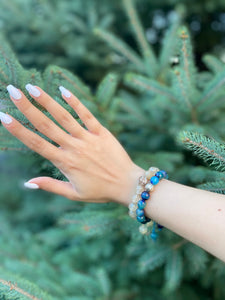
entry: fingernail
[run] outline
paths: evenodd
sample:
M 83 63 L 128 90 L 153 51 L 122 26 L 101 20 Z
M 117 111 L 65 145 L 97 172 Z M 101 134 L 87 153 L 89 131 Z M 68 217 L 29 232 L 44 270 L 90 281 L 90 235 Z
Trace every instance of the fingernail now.
M 12 118 L 8 115 L 2 112 L 0 112 L 0 118 L 1 122 L 4 122 L 6 124 L 10 124 L 12 122 Z
M 22 96 L 22 95 L 19 90 L 12 85 L 11 84 L 7 86 L 7 89 L 9 93 L 14 99 L 19 100 Z
M 36 87 L 31 84 L 27 84 L 25 87 L 29 93 L 35 97 L 39 97 L 41 94 L 41 93 Z
M 24 186 L 31 189 L 38 189 L 39 187 L 37 184 L 28 182 L 26 182 L 25 181 Z
M 61 91 L 62 95 L 64 95 L 66 97 L 70 97 L 71 95 L 71 94 L 67 89 L 62 86 L 59 86 L 59 90 Z

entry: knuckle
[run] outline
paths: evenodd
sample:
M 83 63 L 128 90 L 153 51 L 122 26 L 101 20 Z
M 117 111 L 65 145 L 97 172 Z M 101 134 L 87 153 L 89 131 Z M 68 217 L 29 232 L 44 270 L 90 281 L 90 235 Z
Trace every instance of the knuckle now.
M 48 132 L 49 131 L 51 126 L 50 126 L 49 122 L 44 121 L 44 122 L 39 123 L 37 126 L 38 129 L 42 132 Z
M 90 111 L 85 111 L 83 116 L 84 118 L 84 119 L 88 120 L 92 119 L 92 115 Z
M 64 113 L 60 116 L 62 117 L 60 118 L 62 123 L 65 124 L 71 123 L 72 120 L 71 115 L 67 114 L 68 113 Z
M 37 152 L 38 150 L 38 152 L 44 148 L 44 146 L 42 141 L 36 138 L 32 138 L 29 142 L 29 147 L 33 150 Z

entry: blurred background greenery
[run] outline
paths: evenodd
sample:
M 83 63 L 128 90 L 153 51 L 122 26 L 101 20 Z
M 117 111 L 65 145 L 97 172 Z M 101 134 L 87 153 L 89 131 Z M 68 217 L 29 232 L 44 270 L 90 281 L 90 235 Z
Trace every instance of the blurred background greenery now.
M 210 170 L 204 161 L 177 143 L 176 139 L 180 129 L 191 129 L 215 139 L 222 144 L 224 140 L 224 92 L 219 89 L 219 75 L 224 81 L 225 43 L 225 2 L 221 0 L 214 1 L 142 0 L 134 2 L 136 12 L 140 19 L 145 39 L 156 57 L 161 58 L 155 62 L 157 71 L 145 70 L 142 46 L 137 42 L 129 15 L 131 1 L 65 0 L 0 0 L 1 55 L 0 74 L 1 81 L 0 109 L 12 110 L 19 120 L 21 115 L 10 107 L 5 87 L 11 83 L 23 89 L 27 79 L 41 86 L 60 103 L 60 97 L 55 90 L 62 81 L 56 76 L 57 70 L 69 71 L 67 75 L 73 83 L 80 78 L 80 84 L 88 97 L 81 92 L 80 98 L 101 122 L 111 130 L 120 141 L 136 163 L 145 168 L 153 164 L 168 171 L 171 180 L 191 186 L 213 189 L 203 183 L 217 178 L 224 182 L 224 169 Z M 17 283 L 19 287 L 40 299 L 91 300 L 138 299 L 181 299 L 225 299 L 224 279 L 225 271 L 224 264 L 200 248 L 165 228 L 160 241 L 156 246 L 148 239 L 142 239 L 138 232 L 137 224 L 127 216 L 127 210 L 114 204 L 88 204 L 72 202 L 65 198 L 42 191 L 28 191 L 23 186 L 23 182 L 33 177 L 45 175 L 65 179 L 63 175 L 48 162 L 33 152 L 26 149 L 12 137 L 7 136 L 7 148 L 2 129 L 0 136 L 0 263 L 0 299 L 30 299 L 24 294 L 6 284 L 4 280 Z M 198 81 L 188 83 L 184 91 L 193 94 L 191 101 L 195 101 L 201 93 L 207 97 L 207 86 L 218 86 L 218 93 L 209 103 L 194 115 L 186 107 L 173 105 L 167 99 L 171 92 L 179 96 L 179 88 L 173 86 L 169 71 L 176 70 L 182 73 L 182 61 L 181 46 L 176 38 L 177 28 L 185 24 L 190 33 L 190 43 L 193 47 L 194 65 L 190 75 Z M 134 77 L 166 93 L 166 97 L 132 87 L 133 75 L 128 72 L 135 72 L 144 77 Z M 108 84 L 106 96 L 111 103 L 105 103 L 99 85 Z M 4 68 L 9 69 L 10 82 L 6 80 Z M 109 42 L 112 35 L 127 44 L 121 44 L 118 40 Z M 66 82 L 65 86 L 78 93 L 75 87 Z M 172 28 L 170 41 L 165 34 Z

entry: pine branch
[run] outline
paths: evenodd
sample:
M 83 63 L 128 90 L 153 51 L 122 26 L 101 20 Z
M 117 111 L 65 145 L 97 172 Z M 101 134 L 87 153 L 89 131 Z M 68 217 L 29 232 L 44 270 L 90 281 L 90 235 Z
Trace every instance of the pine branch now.
M 157 68 L 156 58 L 154 53 L 151 47 L 147 41 L 145 36 L 143 27 L 141 23 L 134 5 L 133 0 L 123 0 L 123 5 L 124 3 L 125 10 L 129 18 L 135 34 L 136 39 L 143 56 L 145 61 L 147 74 L 150 76 L 154 76 L 156 74 Z
M 194 154 L 201 158 L 211 166 L 212 166 L 216 169 L 220 169 L 221 172 L 225 170 L 225 145 L 220 143 L 205 136 L 196 132 L 193 132 L 183 131 L 178 134 L 177 139 L 178 143 L 183 145 L 188 149 L 192 150 Z
M 202 59 L 204 63 L 205 63 L 209 70 L 213 72 L 215 74 L 222 72 L 224 70 L 225 66 L 224 62 L 219 59 L 216 57 L 210 54 L 205 54 Z
M 145 70 L 145 66 L 138 54 L 133 51 L 126 43 L 111 33 L 99 28 L 95 28 L 94 31 L 94 32 L 97 36 L 103 40 L 113 49 L 121 54 L 127 59 L 131 62 L 136 66 L 138 70 L 142 71 Z
M 225 177 L 224 179 L 216 180 L 218 181 L 209 182 L 202 184 L 197 185 L 197 188 L 206 190 L 212 192 L 220 193 L 221 194 L 225 194 Z
M 125 84 L 142 92 L 147 92 L 152 94 L 156 94 L 167 97 L 169 99 L 176 104 L 177 100 L 171 91 L 168 87 L 164 86 L 155 80 L 147 78 L 147 77 L 133 73 L 127 73 L 125 76 L 124 80 Z
M 180 284 L 183 276 L 183 262 L 182 258 L 181 253 L 176 250 L 173 250 L 167 258 L 167 262 L 165 266 L 165 278 L 166 282 L 163 288 L 164 292 L 171 292 L 177 289 L 177 288 Z
M 225 82 L 225 71 L 223 68 L 223 71 L 218 74 L 206 87 L 206 88 L 203 92 L 202 96 L 201 97 L 197 102 L 195 106 L 196 109 L 198 106 L 198 111 L 199 109 L 199 105 L 201 108 L 201 105 L 204 110 L 203 103 L 205 107 L 206 101 L 208 105 L 209 104 L 214 100 L 214 94 L 218 95 L 219 90 L 222 89 L 223 86 Z M 207 101 L 208 99 L 208 103 Z M 223 93 L 224 95 L 224 92 Z
M 118 85 L 119 79 L 118 75 L 113 73 L 110 73 L 106 75 L 100 83 L 97 90 L 96 95 L 96 99 L 103 109 L 106 109 L 109 105 L 116 91 Z
M 37 286 L 33 283 L 17 275 L 16 275 L 4 270 L 4 269 L 0 268 L 1 273 L 0 284 L 0 293 L 7 294 L 7 296 L 13 297 L 9 299 L 18 299 L 25 300 L 29 299 L 36 300 L 52 300 L 52 297 L 47 293 L 42 290 Z

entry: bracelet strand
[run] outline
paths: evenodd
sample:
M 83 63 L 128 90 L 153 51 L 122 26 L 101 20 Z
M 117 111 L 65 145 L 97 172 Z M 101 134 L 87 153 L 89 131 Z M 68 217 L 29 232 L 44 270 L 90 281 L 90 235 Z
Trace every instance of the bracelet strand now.
M 145 173 L 145 174 L 139 177 L 138 184 L 136 188 L 136 192 L 132 199 L 132 201 L 129 205 L 129 216 L 134 219 L 136 219 L 143 224 L 139 226 L 139 232 L 144 235 L 149 235 L 153 241 L 156 241 L 158 236 L 158 231 L 161 231 L 164 227 L 144 215 L 144 209 L 146 205 L 146 200 L 150 199 L 150 192 L 153 192 L 155 188 L 154 186 L 163 178 L 168 179 L 168 175 L 166 171 L 158 169 L 157 167 L 150 167 Z M 157 232 L 156 230 L 157 227 Z

